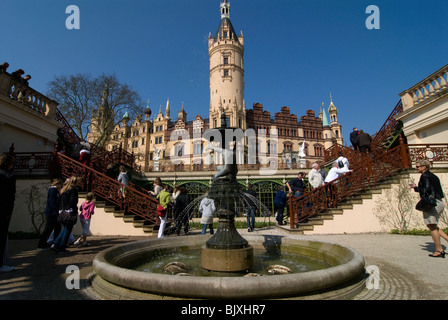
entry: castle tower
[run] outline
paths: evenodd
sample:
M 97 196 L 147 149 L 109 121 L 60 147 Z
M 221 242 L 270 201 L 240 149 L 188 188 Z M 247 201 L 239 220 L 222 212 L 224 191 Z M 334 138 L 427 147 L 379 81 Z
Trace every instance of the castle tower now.
M 336 140 L 336 142 L 342 145 L 343 145 L 342 131 L 342 126 L 339 124 L 338 119 L 338 111 L 333 102 L 332 97 L 330 92 L 330 105 L 328 111 L 330 118 L 330 127 L 333 134 L 333 136 Z
M 229 125 L 246 130 L 246 112 L 244 98 L 244 44 L 242 32 L 238 37 L 230 20 L 230 4 L 227 0 L 223 0 L 220 5 L 221 19 L 218 29 L 214 37 L 209 34 L 208 46 L 210 69 L 210 128 L 220 127 L 221 123 L 221 114 L 224 110 Z

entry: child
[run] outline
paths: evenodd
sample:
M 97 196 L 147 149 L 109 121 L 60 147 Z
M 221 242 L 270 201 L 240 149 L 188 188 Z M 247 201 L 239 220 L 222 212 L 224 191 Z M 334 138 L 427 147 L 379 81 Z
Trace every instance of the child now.
M 123 198 L 125 198 L 126 188 L 129 184 L 129 178 L 125 167 L 124 166 L 120 166 L 120 172 L 118 177 L 117 180 L 125 186 L 123 186 L 120 188 L 120 192 L 121 192 Z
M 158 233 L 158 238 L 163 238 L 164 234 L 164 229 L 166 224 L 168 209 L 168 207 L 170 203 L 170 193 L 168 192 L 169 186 L 167 185 L 166 184 L 164 188 L 156 197 L 159 202 L 159 204 L 157 210 L 157 214 L 159 218 L 161 221 Z
M 80 207 L 80 220 L 82 227 L 82 234 L 78 240 L 73 244 L 77 245 L 88 246 L 87 240 L 87 236 L 89 232 L 91 217 L 94 213 L 95 203 L 93 200 L 94 199 L 94 195 L 92 192 L 88 192 L 86 196 L 86 201 L 83 202 Z

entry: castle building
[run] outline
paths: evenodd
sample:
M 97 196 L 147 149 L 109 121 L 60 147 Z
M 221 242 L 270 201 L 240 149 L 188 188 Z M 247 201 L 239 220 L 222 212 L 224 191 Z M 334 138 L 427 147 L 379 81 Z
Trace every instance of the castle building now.
M 270 112 L 263 110 L 263 104 L 254 103 L 252 109 L 246 109 L 244 94 L 244 38 L 242 32 L 237 35 L 230 19 L 230 2 L 223 0 L 220 5 L 221 20 L 215 35 L 209 34 L 208 47 L 210 70 L 210 104 L 208 117 L 197 116 L 189 120 L 183 104 L 177 115 L 177 119 L 171 119 L 171 107 L 168 99 L 164 114 L 161 107 L 156 115 L 151 118 L 149 102 L 144 115 L 140 115 L 131 123 L 127 112 L 120 123 L 115 128 L 106 145 L 109 151 L 120 147 L 135 154 L 137 161 L 144 171 L 202 170 L 211 164 L 219 164 L 219 158 L 212 156 L 206 152 L 208 141 L 203 138 L 203 133 L 209 129 L 220 127 L 223 114 L 228 127 L 238 128 L 245 132 L 254 132 L 256 136 L 255 146 L 246 138 L 243 145 L 237 146 L 242 153 L 238 164 L 266 164 L 267 160 L 276 162 L 279 168 L 296 168 L 300 159 L 303 166 L 303 151 L 305 154 L 305 167 L 311 167 L 312 163 L 323 160 L 323 151 L 335 142 L 343 144 L 341 126 L 338 120 L 338 111 L 331 97 L 328 112 L 328 116 L 323 104 L 318 115 L 312 110 L 307 110 L 299 120 L 297 115 L 292 113 L 290 107 L 284 106 L 272 117 Z M 250 159 L 251 147 L 268 156 L 264 158 Z M 154 165 L 154 159 L 157 154 L 157 169 Z

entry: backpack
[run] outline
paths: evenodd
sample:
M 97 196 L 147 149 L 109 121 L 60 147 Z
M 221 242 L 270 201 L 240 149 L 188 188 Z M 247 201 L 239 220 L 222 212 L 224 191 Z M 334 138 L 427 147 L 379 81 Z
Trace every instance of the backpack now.
M 339 168 L 343 168 L 344 166 L 344 164 L 342 160 L 339 160 L 338 162 L 338 166 Z

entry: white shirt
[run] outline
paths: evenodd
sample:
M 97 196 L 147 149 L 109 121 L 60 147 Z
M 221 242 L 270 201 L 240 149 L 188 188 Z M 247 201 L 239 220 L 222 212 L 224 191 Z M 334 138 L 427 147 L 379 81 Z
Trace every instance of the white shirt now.
M 350 170 L 344 168 L 340 168 L 332 167 L 328 173 L 327 178 L 326 176 L 325 183 L 326 183 L 330 182 L 338 178 L 344 173 L 350 172 Z
M 313 168 L 309 173 L 309 182 L 313 188 L 317 188 L 321 186 L 323 183 L 324 182 L 323 179 L 322 175 L 317 170 Z

